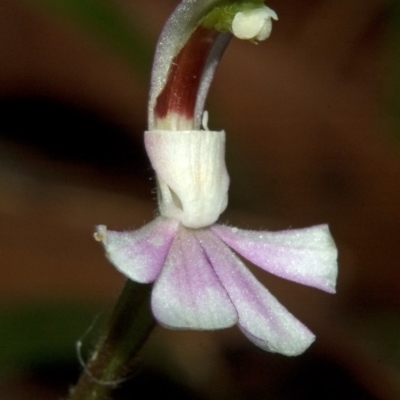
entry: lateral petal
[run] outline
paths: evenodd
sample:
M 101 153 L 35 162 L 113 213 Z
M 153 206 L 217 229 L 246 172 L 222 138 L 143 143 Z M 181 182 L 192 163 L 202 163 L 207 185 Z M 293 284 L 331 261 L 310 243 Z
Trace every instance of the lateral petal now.
M 105 225 L 101 225 L 97 226 L 95 236 L 96 240 L 102 241 L 107 256 L 110 261 L 119 271 L 132 280 L 141 283 L 151 283 L 156 279 L 160 272 L 166 258 L 171 245 L 179 227 L 179 223 L 176 220 L 159 217 L 148 224 L 137 230 L 124 232 L 108 231 Z
M 161 273 L 154 285 L 151 304 L 154 316 L 163 325 L 169 328 L 182 329 L 217 329 L 229 327 L 235 324 L 238 318 L 236 310 L 228 295 L 208 261 L 201 247 L 192 231 L 181 226 L 171 248 Z
M 202 230 L 196 234 L 212 265 L 234 304 L 239 315 L 239 327 L 248 338 L 258 346 L 265 350 L 291 356 L 300 354 L 306 350 L 314 340 L 315 336 L 299 321 L 280 304 L 269 292 L 251 273 L 232 251 L 217 237 L 210 231 Z
M 337 250 L 327 225 L 321 225 L 308 228 L 275 232 L 242 230 L 236 228 L 219 225 L 215 225 L 210 229 L 229 246 L 252 263 L 269 272 L 286 279 L 317 288 L 334 294 L 338 270 L 337 263 Z

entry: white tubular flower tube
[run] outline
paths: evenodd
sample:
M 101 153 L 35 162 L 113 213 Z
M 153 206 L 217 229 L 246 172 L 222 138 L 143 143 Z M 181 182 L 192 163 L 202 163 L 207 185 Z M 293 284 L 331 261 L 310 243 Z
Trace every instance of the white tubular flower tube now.
M 145 144 L 147 152 L 153 167 L 156 171 L 159 189 L 159 209 L 162 216 L 180 221 L 185 226 L 191 228 L 200 228 L 208 226 L 216 222 L 219 216 L 227 208 L 229 180 L 224 159 L 225 147 L 225 131 L 167 131 L 157 130 L 145 132 Z

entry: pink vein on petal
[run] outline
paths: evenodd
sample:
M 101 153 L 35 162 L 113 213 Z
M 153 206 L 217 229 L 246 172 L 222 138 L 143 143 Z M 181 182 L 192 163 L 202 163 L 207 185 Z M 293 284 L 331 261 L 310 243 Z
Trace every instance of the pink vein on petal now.
M 137 230 L 124 232 L 109 231 L 103 226 L 96 227 L 99 237 L 104 236 L 102 240 L 107 253 L 107 257 L 116 268 L 126 276 L 134 281 L 142 283 L 149 283 L 154 281 L 159 274 L 166 258 L 171 245 L 180 224 L 175 220 L 159 217 L 148 224 Z
M 218 329 L 232 326 L 236 323 L 238 318 L 236 310 L 229 297 L 205 256 L 203 251 L 192 231 L 181 226 L 171 248 L 161 273 L 154 286 L 152 294 L 152 309 L 155 317 L 161 324 L 169 328 L 186 329 Z
M 308 228 L 276 232 L 243 230 L 236 228 L 219 225 L 215 225 L 210 229 L 229 246 L 245 258 L 261 268 L 280 277 L 323 290 L 334 294 L 337 275 L 337 250 L 327 225 L 316 226 Z
M 300 354 L 307 349 L 316 337 L 299 321 L 283 307 L 253 275 L 231 250 L 216 236 L 210 231 L 203 230 L 195 232 L 214 269 L 234 304 L 239 315 L 239 327 L 248 338 L 258 346 L 266 350 L 292 356 Z

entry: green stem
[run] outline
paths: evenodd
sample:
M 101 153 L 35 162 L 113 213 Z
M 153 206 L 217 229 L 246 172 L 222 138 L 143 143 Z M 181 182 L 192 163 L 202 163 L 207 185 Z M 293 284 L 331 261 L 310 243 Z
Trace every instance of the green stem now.
M 80 377 L 76 386 L 71 390 L 69 400 L 104 400 L 109 399 L 112 392 L 131 372 L 135 355 L 141 347 L 154 326 L 155 322 L 150 306 L 151 285 L 138 284 L 128 279 L 115 307 L 105 330 L 99 339 L 92 356 Z

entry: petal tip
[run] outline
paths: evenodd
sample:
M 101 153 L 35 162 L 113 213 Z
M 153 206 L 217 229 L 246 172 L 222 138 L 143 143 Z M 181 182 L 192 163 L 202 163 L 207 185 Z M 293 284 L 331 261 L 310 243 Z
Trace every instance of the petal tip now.
M 246 337 L 255 345 L 263 350 L 268 352 L 281 354 L 287 356 L 293 357 L 298 356 L 302 354 L 312 345 L 316 338 L 314 334 L 305 327 L 285 340 L 281 339 L 274 344 L 270 340 L 256 336 L 243 327 L 239 325 L 239 328 Z
M 96 226 L 96 229 L 93 235 L 94 239 L 99 242 L 102 242 L 104 246 L 105 245 L 107 244 L 107 229 L 106 225 L 100 225 Z

